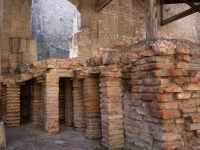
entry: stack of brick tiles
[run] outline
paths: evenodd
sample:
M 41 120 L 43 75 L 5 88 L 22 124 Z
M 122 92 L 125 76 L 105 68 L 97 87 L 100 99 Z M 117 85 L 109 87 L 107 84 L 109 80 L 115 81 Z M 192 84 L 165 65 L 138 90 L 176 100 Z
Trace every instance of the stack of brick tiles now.
M 122 106 L 122 89 L 121 85 L 122 79 L 122 75 L 121 73 L 113 72 L 108 72 L 106 73 L 102 73 L 100 77 L 100 89 L 101 95 L 100 93 L 101 99 L 101 114 L 102 134 L 103 138 L 102 139 L 102 145 L 107 149 L 119 149 L 124 147 L 124 136 Z
M 161 41 L 159 40 L 154 43 L 146 46 L 142 45 L 133 49 L 133 53 L 137 53 L 140 58 L 133 62 L 133 66 L 130 83 L 132 84 L 132 94 L 125 92 L 123 101 L 124 105 L 124 114 L 125 144 L 127 149 L 156 149 L 160 150 L 175 149 L 200 149 L 199 138 L 200 121 L 199 118 L 200 114 L 199 107 L 200 105 L 199 96 L 196 92 L 200 90 L 199 79 L 194 77 L 197 75 L 198 71 L 188 69 L 188 65 L 191 59 L 190 56 L 190 45 L 181 45 L 177 42 L 165 41 L 167 40 Z
M 1 110 L 2 112 L 1 111 L 3 121 L 6 121 L 6 86 L 5 85 L 1 85 L 1 100 L 2 98 Z
M 45 92 L 44 101 L 45 107 L 44 112 L 44 122 L 45 130 L 47 134 L 48 135 L 55 134 L 59 133 L 59 103 L 58 99 L 59 87 L 59 76 L 56 69 L 52 69 L 49 73 L 46 74 L 45 87 Z
M 37 83 L 39 83 L 41 87 L 40 94 L 41 92 L 40 99 L 40 108 L 39 112 L 40 116 L 40 124 L 43 125 L 44 125 L 44 97 L 45 83 L 45 79 L 42 75 L 41 77 L 39 77 L 35 80 L 37 80 Z
M 97 76 L 89 76 L 84 79 L 84 102 L 86 117 L 87 128 L 86 129 L 86 137 L 88 137 L 90 139 L 94 139 L 102 137 L 101 130 L 101 122 L 100 105 L 100 94 L 99 81 L 99 77 Z
M 65 88 L 64 81 L 65 80 L 61 79 L 59 81 L 59 119 L 61 120 L 65 119 L 65 94 L 64 91 L 65 93 Z
M 20 126 L 20 86 L 16 84 L 12 84 L 14 85 L 7 85 L 6 90 L 6 126 L 9 127 Z
M 41 84 L 37 83 L 36 80 L 34 80 L 33 85 L 33 91 L 34 89 L 33 93 L 33 97 L 31 105 L 32 109 L 32 113 L 31 111 L 32 117 L 32 122 L 35 124 L 41 124 L 40 109 L 41 93 Z
M 73 85 L 74 89 L 73 91 L 74 107 L 74 126 L 75 126 L 77 131 L 84 131 L 86 127 L 85 114 L 84 106 L 83 89 L 83 81 L 79 80 L 77 80 L 77 79 L 73 81 Z
M 71 80 L 67 79 L 65 79 L 65 124 L 68 126 L 72 126 L 74 123 L 74 113 L 73 98 L 73 84 Z

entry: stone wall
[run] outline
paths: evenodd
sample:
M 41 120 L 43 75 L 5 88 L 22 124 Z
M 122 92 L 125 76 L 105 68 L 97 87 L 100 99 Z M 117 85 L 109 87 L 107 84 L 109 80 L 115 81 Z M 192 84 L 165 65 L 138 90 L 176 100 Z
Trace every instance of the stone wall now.
M 199 149 L 199 137 L 198 133 L 199 127 L 199 108 L 200 104 L 198 91 L 200 91 L 199 80 L 196 76 L 200 70 L 192 70 L 188 67 L 191 60 L 191 51 L 195 48 L 193 44 L 187 41 L 176 41 L 172 42 L 164 41 L 158 41 L 147 44 L 142 44 L 138 46 L 133 46 L 131 51 L 135 58 L 137 57 L 136 61 L 132 62 L 132 70 L 130 83 L 132 87 L 131 91 L 125 91 L 123 100 L 124 118 L 125 140 L 125 145 L 127 149 Z
M 70 57 L 78 57 L 97 55 L 109 50 L 114 49 L 121 51 L 125 51 L 133 44 L 145 39 L 146 33 L 145 21 L 146 15 L 147 4 L 140 0 L 132 1 L 127 1 L 117 0 L 113 1 L 102 10 L 99 12 L 95 12 L 95 1 L 92 2 L 90 1 L 70 0 L 78 9 L 81 15 L 81 27 L 78 32 L 74 32 L 74 38 L 71 39 L 71 43 Z M 158 37 L 170 38 L 187 39 L 199 43 L 199 35 L 200 31 L 199 26 L 199 14 L 197 13 L 184 18 L 177 21 L 161 27 L 160 24 L 160 8 L 159 1 L 157 6 L 158 22 Z M 186 4 L 180 4 L 176 5 L 164 5 L 164 17 L 165 19 L 189 8 Z
M 51 58 L 68 58 L 69 56 L 69 47 L 68 38 L 72 35 L 73 29 L 74 11 L 75 13 L 76 8 L 69 2 L 65 0 L 59 0 L 55 2 L 53 1 L 49 1 L 35 0 L 34 2 L 33 0 L 32 13 L 32 39 L 33 39 L 37 40 L 38 44 L 38 60 L 41 60 Z
M 23 63 L 27 63 L 29 64 L 37 60 L 37 44 L 34 40 L 30 40 L 30 31 L 31 5 L 31 0 L 26 0 L 22 1 L 18 0 L 17 1 L 5 0 L 4 3 L 3 7 L 4 11 L 3 18 L 3 26 L 2 39 L 3 37 L 2 43 L 3 47 L 2 48 L 2 63 L 1 65 L 2 69 L 2 73 L 3 75 L 7 75 L 14 76 L 14 74 L 18 73 L 18 67 Z

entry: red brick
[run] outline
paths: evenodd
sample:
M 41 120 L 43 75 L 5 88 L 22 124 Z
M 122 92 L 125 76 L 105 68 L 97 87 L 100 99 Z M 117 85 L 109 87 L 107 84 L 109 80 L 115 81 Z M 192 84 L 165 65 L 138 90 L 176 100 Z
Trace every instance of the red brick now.
M 139 93 L 132 93 L 131 95 L 133 100 L 136 100 L 141 99 L 141 94 Z
M 190 113 L 197 112 L 197 108 L 195 107 L 193 108 L 186 108 L 182 109 L 182 113 Z
M 150 72 L 145 72 L 142 71 L 138 72 L 138 78 L 141 79 L 147 78 L 150 74 Z
M 106 81 L 108 82 L 100 82 L 99 86 L 102 87 L 120 87 L 121 86 L 121 82 L 112 82 Z
M 199 139 L 200 137 L 200 130 L 196 130 L 196 135 Z
M 200 100 L 196 99 L 193 99 L 189 100 L 185 100 L 182 102 L 182 106 L 183 108 L 192 107 L 199 106 L 200 104 Z
M 181 143 L 177 141 L 171 141 L 173 142 L 162 143 L 158 143 L 159 147 L 164 150 L 171 150 L 179 148 L 181 145 Z
M 146 85 L 152 85 L 150 86 L 158 85 L 162 85 L 167 84 L 171 81 L 168 79 L 158 79 L 152 78 L 154 79 L 146 78 L 148 79 L 143 79 L 143 84 Z
M 171 95 L 165 95 L 159 94 L 161 95 L 157 95 L 157 101 L 164 102 L 172 101 L 173 100 L 173 96 Z
M 200 85 L 193 83 L 189 83 L 191 84 L 188 84 L 184 86 L 183 87 L 184 90 L 189 91 L 199 91 L 200 89 Z
M 181 71 L 183 70 L 158 70 L 160 71 L 155 71 L 153 72 L 153 76 L 158 77 L 177 77 L 184 76 L 195 77 L 198 73 L 198 71 L 185 70 Z
M 150 115 L 156 118 L 165 119 L 169 119 L 173 118 L 180 117 L 180 114 L 178 110 L 170 110 L 160 111 L 153 109 L 151 110 L 150 111 Z
M 115 82 L 121 82 L 122 79 L 119 77 L 120 78 L 116 77 L 101 77 L 100 80 L 100 82 L 108 82 L 106 81 Z
M 200 128 L 200 123 L 194 123 L 186 122 L 185 129 L 190 131 L 199 130 Z
M 157 87 L 159 86 L 155 87 L 149 87 L 149 92 L 153 92 L 154 94 L 154 92 L 161 93 L 171 93 L 182 92 L 182 88 L 181 88 L 175 84 L 170 84 L 168 85 L 166 86 L 168 87 Z
M 139 66 L 139 70 L 146 70 L 161 69 L 175 69 L 174 64 L 172 63 L 152 63 L 154 64 L 149 64 L 141 65 Z
M 142 84 L 142 80 L 135 79 L 134 81 L 133 78 L 130 82 L 131 85 L 141 85 Z
M 175 95 L 175 99 L 179 99 L 177 100 L 184 99 L 189 99 L 191 97 L 191 93 L 187 92 L 183 93 L 178 93 Z
M 116 108 L 122 108 L 122 104 L 120 103 L 102 103 L 100 104 L 101 108 L 111 109 Z
M 132 92 L 135 92 L 139 93 L 144 92 L 148 92 L 148 87 L 142 86 L 133 86 L 132 88 Z
M 138 72 L 139 70 L 139 68 L 138 67 L 134 67 L 133 65 L 132 72 Z
M 122 77 L 122 75 L 123 74 L 119 73 L 114 72 L 116 73 L 105 72 L 101 74 L 100 77 Z
M 177 109 L 178 107 L 178 103 L 176 102 L 169 102 L 167 103 L 151 103 L 149 104 L 149 108 L 153 109 L 162 110 L 173 109 Z
M 190 116 L 190 118 L 189 118 L 192 123 L 200 122 L 200 114 L 195 114 L 197 115 Z
M 176 64 L 176 68 L 179 69 L 188 69 L 188 63 L 184 62 L 177 62 Z
M 192 83 L 199 83 L 200 82 L 200 78 L 191 78 L 190 81 Z
M 105 88 L 107 87 L 101 87 L 100 90 L 100 92 L 110 92 L 108 93 L 112 92 L 110 93 L 117 92 L 122 92 L 122 91 L 121 87 L 111 87 Z

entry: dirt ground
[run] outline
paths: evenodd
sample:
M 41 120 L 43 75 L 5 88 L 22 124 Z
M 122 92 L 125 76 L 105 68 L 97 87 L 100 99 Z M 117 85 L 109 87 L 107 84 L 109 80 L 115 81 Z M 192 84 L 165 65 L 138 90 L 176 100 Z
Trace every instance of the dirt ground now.
M 24 124 L 19 127 L 6 128 L 7 147 L 1 150 L 104 150 L 101 146 L 101 139 L 91 140 L 87 139 L 84 134 L 84 132 L 77 132 L 74 127 L 68 127 L 63 124 L 60 125 L 60 134 L 48 136 L 45 134 L 41 127 L 34 125 L 30 123 L 26 124 L 28 123 Z

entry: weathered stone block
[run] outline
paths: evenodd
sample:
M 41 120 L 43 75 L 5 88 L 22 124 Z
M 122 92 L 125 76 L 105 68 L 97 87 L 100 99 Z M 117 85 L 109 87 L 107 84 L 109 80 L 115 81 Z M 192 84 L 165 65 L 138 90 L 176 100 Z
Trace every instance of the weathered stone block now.
M 5 134 L 4 123 L 2 122 L 0 122 L 0 148 L 5 148 L 6 146 L 6 139 Z

